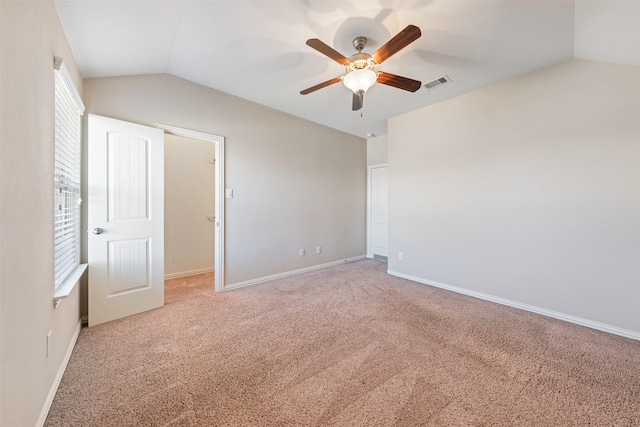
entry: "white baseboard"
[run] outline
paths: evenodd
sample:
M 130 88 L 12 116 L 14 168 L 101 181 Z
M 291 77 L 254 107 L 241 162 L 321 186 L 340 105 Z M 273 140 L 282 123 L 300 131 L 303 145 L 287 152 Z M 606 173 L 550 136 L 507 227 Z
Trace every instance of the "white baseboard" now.
M 633 331 L 574 316 L 506 299 L 441 283 L 412 276 L 390 270 L 386 270 L 388 274 L 420 283 L 439 288 L 477 298 L 539 314 L 587 327 L 632 339 L 640 340 L 640 332 Z
M 366 258 L 366 255 L 361 255 L 327 263 L 304 268 L 275 274 L 232 284 L 225 286 L 224 291 L 230 290 L 266 282 L 303 273 L 313 271 L 347 263 L 362 260 Z
M 214 268 L 212 267 L 210 268 L 206 268 L 187 271 L 179 272 L 175 273 L 165 274 L 164 278 L 169 279 L 183 277 L 207 273 L 214 272 Z
M 42 427 L 44 424 L 49 411 L 69 361 L 78 338 L 82 325 L 82 320 L 79 320 L 75 331 L 62 361 L 59 367 L 40 414 L 36 425 Z

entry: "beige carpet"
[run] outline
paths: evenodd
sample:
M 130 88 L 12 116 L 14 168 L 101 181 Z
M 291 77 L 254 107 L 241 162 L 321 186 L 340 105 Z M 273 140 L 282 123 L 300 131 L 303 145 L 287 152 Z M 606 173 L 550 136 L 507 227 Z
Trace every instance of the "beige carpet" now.
M 640 426 L 640 342 L 635 341 L 385 275 L 386 263 L 368 259 L 217 295 L 213 290 L 211 274 L 166 282 L 166 307 L 88 329 L 83 329 L 47 419 L 46 426 L 306 426 L 327 425 L 350 426 L 478 426 Z

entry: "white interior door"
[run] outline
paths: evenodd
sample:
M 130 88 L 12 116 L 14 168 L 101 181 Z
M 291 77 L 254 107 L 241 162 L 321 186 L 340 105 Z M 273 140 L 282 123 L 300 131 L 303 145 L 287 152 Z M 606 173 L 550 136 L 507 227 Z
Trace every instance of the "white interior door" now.
M 371 199 L 371 222 L 370 226 L 371 240 L 371 252 L 373 256 L 379 256 L 388 257 L 388 166 L 371 167 L 370 183 Z
M 95 325 L 159 307 L 164 306 L 164 135 L 163 130 L 89 114 L 88 123 L 88 257 L 89 268 L 88 313 L 89 326 Z

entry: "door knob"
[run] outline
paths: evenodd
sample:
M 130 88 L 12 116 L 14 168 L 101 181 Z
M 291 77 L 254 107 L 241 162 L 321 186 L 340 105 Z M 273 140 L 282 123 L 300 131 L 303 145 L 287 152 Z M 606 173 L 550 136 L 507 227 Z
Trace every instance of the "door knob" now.
M 105 231 L 101 228 L 94 228 L 92 231 L 93 234 L 96 235 L 102 234 Z

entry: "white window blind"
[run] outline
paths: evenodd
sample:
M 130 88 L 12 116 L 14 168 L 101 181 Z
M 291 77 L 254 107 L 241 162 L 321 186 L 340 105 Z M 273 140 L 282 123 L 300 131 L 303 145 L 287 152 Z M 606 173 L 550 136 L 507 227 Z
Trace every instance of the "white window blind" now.
M 55 195 L 54 231 L 55 259 L 55 288 L 59 286 L 80 263 L 80 160 L 81 138 L 81 116 L 84 111 L 84 107 L 60 58 L 54 59 L 55 75 L 55 161 L 54 169 Z

